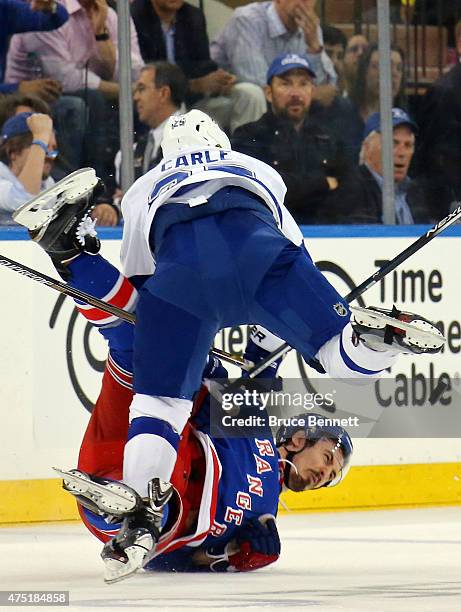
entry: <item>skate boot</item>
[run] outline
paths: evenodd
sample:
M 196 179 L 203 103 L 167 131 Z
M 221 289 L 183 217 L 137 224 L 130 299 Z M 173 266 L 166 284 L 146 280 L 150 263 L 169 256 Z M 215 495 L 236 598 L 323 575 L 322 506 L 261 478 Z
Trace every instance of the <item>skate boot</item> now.
M 60 272 L 59 265 L 71 259 L 83 251 L 95 255 L 100 250 L 100 243 L 95 230 L 95 222 L 88 216 L 94 206 L 93 201 L 104 189 L 102 182 L 96 177 L 95 172 L 92 168 L 85 168 L 71 174 L 23 205 L 13 213 L 14 220 L 28 228 L 31 238 L 41 246 L 49 255 Z
M 63 489 L 74 495 L 78 502 L 80 504 L 94 513 L 104 517 L 111 522 L 141 509 L 144 505 L 143 501 L 139 495 L 130 487 L 118 481 L 112 481 L 91 475 L 76 469 L 68 471 L 53 468 L 63 479 Z
M 132 575 L 147 564 L 152 558 L 155 552 L 155 548 L 160 536 L 162 525 L 163 512 L 173 492 L 173 488 L 171 484 L 154 477 L 149 483 L 148 499 L 142 507 L 124 517 L 122 525 L 117 535 L 105 544 L 101 556 L 105 565 L 105 583 L 112 583 L 122 580 Z
M 428 353 L 432 354 L 437 353 L 444 347 L 445 338 L 435 325 L 420 315 L 402 311 L 393 306 L 392 311 L 375 307 L 364 308 L 358 307 L 350 307 L 352 314 L 351 323 L 357 338 L 361 340 L 367 347 L 377 351 L 392 351 L 396 353 L 406 353 L 419 354 Z

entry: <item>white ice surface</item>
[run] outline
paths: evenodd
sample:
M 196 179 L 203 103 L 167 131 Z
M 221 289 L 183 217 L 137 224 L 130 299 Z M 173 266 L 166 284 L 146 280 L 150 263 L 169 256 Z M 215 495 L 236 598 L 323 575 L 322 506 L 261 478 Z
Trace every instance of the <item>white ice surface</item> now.
M 461 611 L 461 508 L 445 508 L 279 516 L 279 526 L 283 544 L 281 560 L 272 567 L 248 574 L 141 574 L 114 585 L 104 585 L 99 554 L 101 546 L 80 524 L 61 524 L 0 528 L 0 590 L 70 590 L 71 610 L 87 611 L 147 610 L 158 611 L 261 611 L 310 610 L 317 612 L 359 612 L 365 610 L 375 612 L 429 612 Z M 27 609 L 45 610 L 65 608 L 36 607 Z

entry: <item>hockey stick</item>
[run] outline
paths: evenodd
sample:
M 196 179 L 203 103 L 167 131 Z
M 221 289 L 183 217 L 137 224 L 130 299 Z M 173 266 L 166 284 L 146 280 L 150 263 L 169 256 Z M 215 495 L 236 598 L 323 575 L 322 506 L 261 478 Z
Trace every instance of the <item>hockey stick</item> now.
M 130 323 L 135 324 L 136 320 L 135 314 L 124 310 L 108 303 L 87 293 L 66 284 L 42 273 L 32 269 L 3 255 L 0 255 L 0 265 L 4 266 L 16 272 L 40 283 L 50 287 L 63 294 L 86 303 Z M 213 347 L 210 351 L 211 354 L 225 361 L 242 369 L 249 369 L 248 365 L 243 359 L 233 356 L 226 352 Z
M 388 262 L 349 293 L 344 298 L 348 303 L 352 302 L 373 286 L 380 281 L 402 263 L 450 226 L 455 222 L 461 218 L 461 205 L 424 234 L 398 255 Z M 270 364 L 284 355 L 292 348 L 288 343 L 284 343 L 255 366 L 248 370 L 248 378 L 254 378 Z

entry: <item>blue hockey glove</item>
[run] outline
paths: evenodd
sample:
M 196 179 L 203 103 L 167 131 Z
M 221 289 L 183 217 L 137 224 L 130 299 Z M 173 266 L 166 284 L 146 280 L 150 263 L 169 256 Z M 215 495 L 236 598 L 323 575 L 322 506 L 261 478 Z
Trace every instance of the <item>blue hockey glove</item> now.
M 256 379 L 263 379 L 270 380 L 267 391 L 271 390 L 278 391 L 282 390 L 282 379 L 277 376 L 277 371 L 283 358 L 281 357 L 270 364 L 261 372 L 254 377 Z M 257 364 L 269 355 L 270 352 L 262 348 L 253 342 L 253 341 L 250 337 L 244 355 L 244 359 L 252 366 Z M 248 373 L 246 370 L 242 370 L 242 378 L 248 378 Z
M 228 372 L 220 360 L 216 357 L 208 355 L 206 364 L 202 374 L 202 379 L 227 379 L 229 376 Z

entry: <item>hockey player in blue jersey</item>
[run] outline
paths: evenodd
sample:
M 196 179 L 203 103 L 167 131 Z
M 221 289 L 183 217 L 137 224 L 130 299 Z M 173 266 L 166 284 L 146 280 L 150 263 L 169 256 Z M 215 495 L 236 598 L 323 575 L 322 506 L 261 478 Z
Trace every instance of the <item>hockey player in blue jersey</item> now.
M 280 429 L 274 442 L 271 431 L 262 432 L 258 437 L 235 438 L 217 437 L 210 434 L 210 397 L 206 384 L 209 379 L 227 377 L 227 372 L 216 358 L 210 358 L 203 373 L 204 384 L 194 403 L 194 412 L 182 432 L 175 469 L 171 477 L 174 492 L 163 508 L 163 529 L 153 557 L 145 569 L 159 571 L 248 571 L 264 567 L 277 560 L 280 553 L 280 543 L 275 520 L 281 486 L 300 491 L 335 484 L 343 475 L 351 456 L 352 444 L 347 433 L 341 428 L 318 426 L 299 426 L 300 417 Z M 89 305 L 77 301 L 77 308 L 109 341 L 109 353 L 100 394 L 93 410 L 79 453 L 78 469 L 63 475 L 66 489 L 76 496 L 82 521 L 93 534 L 106 544 L 102 555 L 109 569 L 108 581 L 118 580 L 120 574 L 113 567 L 113 538 L 118 536 L 126 509 L 136 497 L 136 493 L 116 482 L 122 478 L 123 452 L 128 433 L 129 409 L 132 398 L 132 378 L 133 326 Z M 132 310 L 137 298 L 137 291 L 121 273 L 97 253 L 99 245 L 91 220 L 71 219 L 70 227 L 76 244 L 69 247 L 69 220 L 59 222 L 61 230 L 67 225 L 67 234 L 56 243 L 53 255 L 56 262 L 56 252 L 66 252 L 67 264 L 57 261 L 61 273 L 73 287 L 92 293 L 112 305 Z M 244 357 L 254 362 L 265 357 L 281 341 L 264 330 L 253 327 Z M 261 376 L 275 378 L 278 364 L 272 364 Z M 116 494 L 124 496 L 121 502 Z
M 135 182 L 125 195 L 122 205 L 125 222 L 122 246 L 122 262 L 125 274 L 135 283 L 143 282 L 138 303 L 134 347 L 135 394 L 130 409 L 131 424 L 124 455 L 123 480 L 143 498 L 148 497 L 153 477 L 168 484 L 176 462 L 180 434 L 191 415 L 192 399 L 199 388 L 208 351 L 218 330 L 235 324 L 257 323 L 288 342 L 308 360 L 315 357 L 332 377 L 369 379 L 392 365 L 400 352 L 438 352 L 445 340 L 430 323 L 410 313 L 396 314 L 393 338 L 384 337 L 385 323 L 379 322 L 379 311 L 374 311 L 360 321 L 351 321 L 347 304 L 316 268 L 302 243 L 302 234 L 283 204 L 285 186 L 276 171 L 259 161 L 231 150 L 227 137 L 210 118 L 199 111 L 192 111 L 183 116 L 172 118 L 164 133 L 162 163 Z M 151 555 L 159 536 L 159 529 L 139 522 L 139 515 L 126 521 L 125 537 L 117 541 L 118 549 L 131 549 L 138 540 L 151 543 Z M 47 226 L 53 216 L 42 215 L 42 220 L 32 226 L 26 218 L 25 224 L 35 232 L 38 240 L 46 240 Z M 422 327 L 433 330 L 434 341 L 422 348 L 418 330 Z M 411 320 L 414 330 L 410 334 L 399 329 L 399 319 Z M 22 211 L 26 217 L 37 217 L 36 203 Z M 162 500 L 165 496 L 164 490 L 157 492 Z

